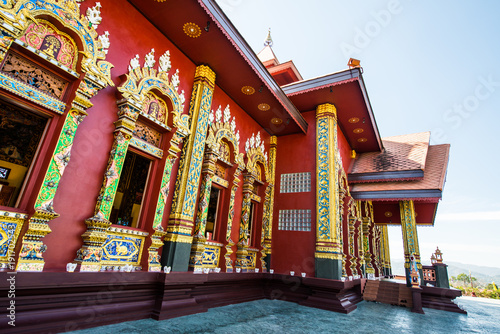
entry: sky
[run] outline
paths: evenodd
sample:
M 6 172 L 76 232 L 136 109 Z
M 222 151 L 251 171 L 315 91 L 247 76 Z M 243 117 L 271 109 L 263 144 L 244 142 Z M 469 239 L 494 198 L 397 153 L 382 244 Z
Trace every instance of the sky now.
M 500 197 L 499 192 L 500 178 L 497 173 L 500 162 L 499 154 L 500 92 L 500 19 L 500 1 L 426 0 L 417 1 L 403 0 L 340 1 L 336 0 L 216 0 L 223 10 L 256 53 L 261 50 L 269 28 L 274 42 L 272 49 L 281 63 L 292 59 L 304 79 L 344 70 L 350 57 L 361 60 L 364 79 L 381 137 L 431 131 L 431 144 L 451 143 L 450 158 L 443 197 L 439 205 L 434 227 L 418 227 L 418 233 L 422 263 L 429 264 L 431 255 L 438 245 L 445 260 L 500 268 Z M 396 261 L 404 258 L 401 227 L 389 227 L 391 258 Z

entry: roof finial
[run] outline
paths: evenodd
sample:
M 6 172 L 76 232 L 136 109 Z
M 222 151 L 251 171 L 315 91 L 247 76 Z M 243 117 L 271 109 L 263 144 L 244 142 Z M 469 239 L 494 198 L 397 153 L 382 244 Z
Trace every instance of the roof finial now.
M 269 28 L 268 35 L 264 43 L 264 46 L 267 46 L 272 47 L 273 43 L 273 41 L 271 37 L 271 28 Z

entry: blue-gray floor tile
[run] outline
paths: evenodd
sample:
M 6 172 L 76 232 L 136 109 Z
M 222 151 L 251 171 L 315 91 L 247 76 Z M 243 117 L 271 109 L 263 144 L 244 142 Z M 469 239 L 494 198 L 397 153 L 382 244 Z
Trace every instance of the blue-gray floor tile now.
M 480 298 L 461 297 L 457 300 L 458 304 L 468 311 L 467 315 L 424 308 L 425 314 L 412 313 L 406 308 L 370 302 L 360 302 L 356 310 L 347 315 L 298 305 L 290 302 L 274 300 L 261 300 L 215 308 L 208 310 L 208 312 L 161 321 L 149 319 L 134 321 L 88 329 L 73 332 L 78 334 L 123 333 L 131 334 L 168 333 L 207 333 L 226 334 L 243 333 L 247 334 L 272 333 L 382 333 L 500 333 L 500 301 Z

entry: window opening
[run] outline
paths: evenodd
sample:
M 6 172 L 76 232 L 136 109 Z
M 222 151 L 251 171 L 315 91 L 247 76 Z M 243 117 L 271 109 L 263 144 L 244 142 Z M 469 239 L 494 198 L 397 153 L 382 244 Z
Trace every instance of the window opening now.
M 0 206 L 8 206 L 13 207 L 17 201 L 22 189 L 29 171 L 39 147 L 45 128 L 48 122 L 45 118 L 23 109 L 15 107 L 0 101 L 0 169 L 10 170 L 6 178 L 0 178 Z
M 252 200 L 250 203 L 249 217 L 248 222 L 248 246 L 250 246 L 253 244 L 252 233 L 253 228 L 254 224 L 255 212 L 256 206 L 254 202 Z
M 205 232 L 205 236 L 207 240 L 214 240 L 215 238 L 216 226 L 218 209 L 219 205 L 219 201 L 221 190 L 213 186 L 211 189 L 209 202 L 208 209 L 206 227 Z
M 143 197 L 148 177 L 151 161 L 133 152 L 128 151 L 125 159 L 116 194 L 110 219 L 111 222 L 118 225 L 133 227 L 137 227 L 143 201 Z

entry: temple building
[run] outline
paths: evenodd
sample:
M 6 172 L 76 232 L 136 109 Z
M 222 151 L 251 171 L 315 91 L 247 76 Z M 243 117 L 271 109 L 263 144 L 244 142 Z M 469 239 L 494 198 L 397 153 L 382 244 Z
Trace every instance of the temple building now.
M 412 286 L 412 277 L 423 278 L 416 226 L 433 225 L 445 180 L 450 145 L 429 145 L 430 132 L 381 138 L 358 60 L 350 59 L 346 70 L 304 80 L 292 61 L 280 63 L 273 51 L 270 33 L 261 52 L 255 54 L 214 0 L 145 0 L 85 2 L 72 0 L 6 0 L 0 3 L 0 266 L 2 274 L 16 277 L 16 325 L 28 330 L 62 331 L 148 317 L 162 319 L 204 311 L 210 307 L 262 298 L 278 298 L 346 313 L 355 309 L 367 280 L 392 276 L 387 225 L 401 225 L 408 287 Z M 444 297 L 445 271 L 437 269 L 436 294 Z M 423 295 L 435 293 L 422 283 Z M 110 297 L 105 302 L 99 299 L 104 290 Z M 10 290 L 3 278 L 0 289 Z M 90 321 L 82 307 L 94 315 Z

